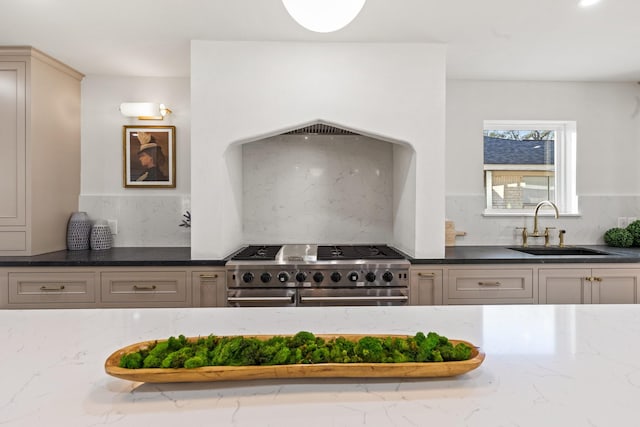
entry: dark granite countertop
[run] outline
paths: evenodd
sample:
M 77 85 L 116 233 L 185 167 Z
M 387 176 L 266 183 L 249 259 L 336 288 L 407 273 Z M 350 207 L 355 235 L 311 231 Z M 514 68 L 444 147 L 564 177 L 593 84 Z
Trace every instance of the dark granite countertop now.
M 410 259 L 412 264 L 530 264 L 573 263 L 640 263 L 640 248 L 616 248 L 603 245 L 581 245 L 577 247 L 590 249 L 605 253 L 594 255 L 531 255 L 511 249 L 507 246 L 465 246 L 447 247 L 445 251 L 445 257 L 440 259 Z M 536 245 L 531 248 L 538 248 Z
M 0 267 L 13 266 L 33 267 L 46 266 L 224 266 L 226 260 L 192 260 L 190 247 L 117 247 L 106 250 L 99 250 L 59 251 L 33 256 L 14 256 L 0 257 Z
M 0 257 L 0 267 L 20 266 L 25 267 L 54 266 L 224 266 L 228 259 L 195 260 L 191 258 L 190 247 L 117 247 L 108 250 L 92 251 L 58 251 L 34 256 Z M 524 264 L 579 263 L 640 263 L 640 248 L 615 248 L 602 245 L 582 245 L 582 247 L 606 253 L 601 255 L 565 255 L 561 256 L 545 255 L 531 255 L 513 250 L 506 246 L 466 246 L 446 247 L 444 258 L 422 259 L 408 258 L 413 265 L 430 264 Z

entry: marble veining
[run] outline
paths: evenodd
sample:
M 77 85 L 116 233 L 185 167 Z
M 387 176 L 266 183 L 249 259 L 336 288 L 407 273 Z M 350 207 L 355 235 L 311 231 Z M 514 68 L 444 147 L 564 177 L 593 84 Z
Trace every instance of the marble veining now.
M 244 241 L 250 243 L 299 243 L 303 242 L 324 243 L 379 243 L 392 241 L 393 225 L 392 201 L 393 197 L 393 152 L 391 143 L 363 136 L 345 136 L 281 135 L 243 145 L 243 231 Z
M 21 426 L 141 426 L 211 425 L 222 426 L 468 426 L 637 426 L 637 403 L 640 399 L 640 341 L 640 305 L 540 305 L 532 306 L 497 306 L 290 308 L 99 309 L 83 310 L 0 310 L 0 327 L 3 385 L 0 389 L 0 425 Z M 459 377 L 439 379 L 324 379 L 172 384 L 138 384 L 114 378 L 104 374 L 103 361 L 116 349 L 135 342 L 174 335 L 292 333 L 305 329 L 320 333 L 411 333 L 433 330 L 454 338 L 467 339 L 485 350 L 487 358 L 479 368 Z

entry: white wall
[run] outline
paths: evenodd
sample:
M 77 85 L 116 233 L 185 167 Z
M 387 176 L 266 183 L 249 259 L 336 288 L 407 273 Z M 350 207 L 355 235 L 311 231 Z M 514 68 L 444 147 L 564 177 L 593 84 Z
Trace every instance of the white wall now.
M 406 226 L 416 231 L 410 236 L 394 236 L 396 246 L 418 257 L 440 257 L 444 252 L 444 189 L 441 185 L 444 175 L 445 46 L 424 44 L 279 43 L 193 41 L 191 51 L 192 147 L 192 203 L 193 209 L 192 258 L 224 257 L 242 243 L 242 207 L 237 200 L 242 188 L 236 169 L 242 167 L 236 154 L 226 151 L 229 146 L 277 134 L 300 125 L 320 120 L 387 140 L 404 141 L 415 148 L 415 185 L 405 186 L 401 191 L 414 192 L 396 197 L 410 199 L 414 203 L 399 203 L 395 208 L 402 209 L 414 205 L 416 209 L 410 214 L 403 212 L 396 216 L 412 222 Z
M 483 217 L 481 213 L 484 208 L 482 120 L 575 120 L 577 124 L 577 189 L 581 216 L 556 219 L 543 218 L 543 225 L 567 229 L 567 243 L 576 244 L 601 243 L 604 231 L 617 225 L 617 217 L 640 217 L 640 170 L 637 159 L 640 155 L 640 87 L 633 83 L 527 82 L 448 80 L 447 85 L 446 130 L 446 217 L 455 221 L 457 228 L 468 232 L 467 236 L 457 239 L 457 245 L 486 244 L 514 244 L 520 242 L 515 226 L 532 226 L 532 218 Z
M 209 187 L 204 205 L 216 205 L 213 213 L 199 219 L 218 225 L 201 236 L 202 255 L 209 256 L 207 247 L 216 248 L 218 256 L 224 256 L 237 247 L 242 230 L 242 147 L 225 149 L 213 141 L 238 141 L 322 118 L 333 118 L 340 123 L 408 140 L 416 122 L 434 131 L 433 140 L 421 136 L 422 150 L 415 156 L 410 148 L 394 145 L 393 233 L 397 247 L 409 251 L 402 243 L 415 237 L 416 246 L 426 242 L 425 256 L 440 257 L 442 195 L 446 189 L 446 216 L 469 235 L 457 238 L 457 245 L 488 244 L 515 244 L 520 241 L 515 226 L 532 226 L 531 218 L 488 218 L 481 215 L 484 205 L 482 169 L 482 122 L 486 119 L 545 119 L 576 120 L 578 127 L 578 191 L 581 216 L 561 219 L 542 218 L 543 225 L 567 229 L 567 242 L 571 244 L 600 243 L 603 231 L 616 225 L 617 217 L 640 217 L 640 169 L 636 166 L 640 153 L 640 86 L 630 83 L 519 82 L 450 80 L 446 82 L 446 146 L 437 143 L 443 132 L 436 123 L 445 116 L 433 111 L 404 115 L 398 109 L 391 112 L 384 106 L 338 117 L 348 109 L 341 102 L 334 114 L 329 111 L 331 97 L 298 76 L 298 84 L 319 96 L 327 110 L 320 113 L 295 105 L 301 111 L 296 119 L 276 120 L 277 111 L 288 110 L 284 98 L 275 95 L 284 88 L 281 84 L 261 89 L 262 79 L 247 85 L 228 86 L 233 68 L 222 73 L 223 83 L 209 87 L 212 78 L 207 67 L 221 59 L 210 57 L 209 43 L 204 42 L 197 62 L 205 63 L 205 68 L 194 74 L 194 85 L 209 94 L 198 98 L 200 145 L 193 157 L 200 162 L 200 170 L 191 171 L 190 116 L 190 78 L 149 78 L 86 76 L 82 86 L 82 186 L 79 206 L 95 219 L 116 219 L 120 225 L 115 246 L 190 246 L 190 232 L 179 226 L 183 211 L 190 208 L 191 180 L 200 180 L 204 168 L 215 172 L 214 184 L 202 181 L 199 188 Z M 125 189 L 122 184 L 122 125 L 163 124 L 177 126 L 177 189 Z M 444 96 L 437 83 L 444 74 L 437 60 L 439 48 L 430 46 L 421 62 L 430 69 L 426 76 L 437 81 L 421 84 L 419 70 L 404 76 L 404 71 L 384 68 L 385 75 L 375 77 L 349 73 L 359 90 L 388 78 L 386 89 L 403 87 L 410 91 L 410 84 L 400 85 L 392 75 L 415 79 L 418 92 Z M 121 102 L 136 100 L 163 101 L 175 112 L 164 122 L 143 122 L 122 117 L 116 108 Z M 320 58 L 310 51 L 285 64 L 266 66 L 267 60 L 255 63 L 268 77 L 290 68 L 292 62 Z M 363 98 L 373 107 L 381 105 L 383 99 L 416 106 L 420 97 L 383 96 L 380 90 Z M 262 99 L 271 105 L 248 106 L 252 92 L 264 90 Z M 379 125 L 390 114 L 398 120 L 390 131 Z M 291 92 L 294 99 L 305 98 L 299 85 L 281 93 Z M 329 85 L 342 98 L 349 93 L 343 86 Z M 224 94 L 224 102 L 214 101 L 209 92 Z M 239 79 L 252 78 L 255 74 L 240 70 Z M 425 213 L 421 223 L 407 212 Z M 218 131 L 211 129 L 214 124 L 232 123 Z M 322 80 L 331 78 L 320 74 L 308 77 Z M 251 113 L 251 122 L 243 113 L 246 107 Z M 343 58 L 341 68 L 351 63 Z M 215 179 L 228 185 L 216 186 Z M 438 99 L 430 108 L 437 110 Z M 446 147 L 446 165 L 443 159 Z
M 79 203 L 80 210 L 87 211 L 91 219 L 112 219 L 118 221 L 118 234 L 114 236 L 114 246 L 190 246 L 190 231 L 180 226 L 183 212 L 190 208 L 190 105 L 189 78 L 183 78 L 86 76 L 82 83 L 82 119 L 81 138 L 82 144 L 81 193 Z M 124 188 L 123 183 L 123 125 L 176 125 L 176 189 L 152 189 Z M 118 109 L 120 103 L 133 101 L 163 102 L 174 112 L 162 121 L 140 121 L 122 116 Z

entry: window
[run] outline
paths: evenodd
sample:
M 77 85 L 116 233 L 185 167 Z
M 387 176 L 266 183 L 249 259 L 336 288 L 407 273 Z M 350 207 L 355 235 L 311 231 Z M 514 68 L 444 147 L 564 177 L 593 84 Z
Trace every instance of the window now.
M 484 174 L 486 201 L 485 214 L 525 214 L 531 212 L 540 201 L 547 200 L 553 201 L 563 214 L 578 214 L 577 206 L 575 166 L 576 123 L 567 121 L 484 121 Z

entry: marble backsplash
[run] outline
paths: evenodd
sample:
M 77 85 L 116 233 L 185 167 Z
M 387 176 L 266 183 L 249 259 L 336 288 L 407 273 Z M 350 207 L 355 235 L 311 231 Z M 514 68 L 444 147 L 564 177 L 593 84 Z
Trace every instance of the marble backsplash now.
M 79 201 L 79 210 L 87 212 L 91 220 L 96 220 L 100 219 L 117 221 L 118 233 L 113 236 L 113 247 L 151 247 L 155 246 L 186 247 L 190 246 L 190 229 L 178 225 L 182 222 L 184 212 L 190 209 L 190 197 L 182 195 L 174 196 L 148 195 L 81 195 Z
M 612 196 L 590 195 L 579 197 L 579 215 L 565 216 L 555 219 L 550 210 L 544 209 L 540 211 L 539 220 L 539 228 L 556 227 L 551 232 L 552 238 L 551 243 L 555 245 L 558 241 L 558 230 L 566 229 L 565 240 L 566 245 L 595 244 L 603 244 L 603 233 L 611 227 L 617 227 L 619 217 L 640 217 L 640 196 Z M 465 231 L 467 235 L 456 238 L 456 245 L 516 245 L 521 243 L 521 231 L 515 228 L 526 226 L 529 230 L 533 230 L 533 217 L 511 216 L 482 216 L 485 200 L 484 196 L 466 195 L 447 195 L 446 200 L 446 215 L 448 220 L 454 221 L 457 230 Z M 529 244 L 544 244 L 543 238 L 538 241 L 530 241 Z
M 323 178 L 298 178 L 306 175 L 301 170 L 306 164 L 306 174 L 311 175 L 310 159 L 315 158 L 314 165 L 321 165 L 322 156 L 316 152 L 290 168 L 288 175 L 283 172 L 278 173 L 274 181 L 259 183 L 259 169 L 245 168 L 245 243 L 293 242 L 348 243 L 390 242 L 392 218 L 390 205 L 391 189 L 389 174 L 380 172 L 376 185 L 364 185 L 358 189 L 339 184 L 342 180 L 353 181 L 359 173 L 373 167 L 374 157 L 383 162 L 377 166 L 391 167 L 385 142 L 376 141 L 368 146 L 369 154 L 357 162 L 372 162 L 366 167 L 360 163 L 352 176 L 349 172 L 355 166 L 346 155 L 332 165 L 325 164 Z M 190 229 L 180 226 L 182 215 L 190 206 L 190 198 L 186 196 L 146 196 L 84 195 L 80 198 L 80 210 L 87 212 L 91 219 L 118 220 L 118 234 L 113 236 L 113 246 L 120 247 L 144 246 L 148 247 L 161 246 L 186 247 L 190 245 Z M 604 231 L 617 225 L 618 217 L 640 217 L 640 196 L 581 196 L 579 200 L 580 215 L 555 218 L 548 211 L 539 217 L 540 227 L 556 227 L 552 232 L 552 244 L 558 244 L 558 230 L 566 229 L 565 241 L 567 245 L 602 244 Z M 446 218 L 454 221 L 457 229 L 467 234 L 456 238 L 456 245 L 517 245 L 521 243 L 521 231 L 515 228 L 525 226 L 532 230 L 533 217 L 483 216 L 484 200 L 482 196 L 450 195 L 446 197 Z M 283 179 L 289 181 L 289 187 L 279 188 L 275 202 L 270 204 L 259 196 L 269 186 Z M 249 165 L 262 159 L 262 164 L 269 164 L 264 157 L 256 156 L 265 146 L 252 151 L 256 147 L 249 147 Z M 266 210 L 270 214 L 250 216 L 246 204 L 254 213 Z M 357 193 L 363 193 L 354 203 L 350 202 Z M 341 150 L 348 151 L 348 144 L 343 144 Z M 303 240 L 303 232 L 312 237 Z M 333 215 L 334 209 L 343 215 Z M 268 204 L 261 207 L 256 201 Z M 530 244 L 543 244 L 542 240 Z M 344 169 L 349 163 L 353 167 Z
M 247 243 L 390 243 L 393 236 L 393 151 L 391 143 L 363 136 L 323 135 L 280 135 L 243 145 L 243 239 Z

